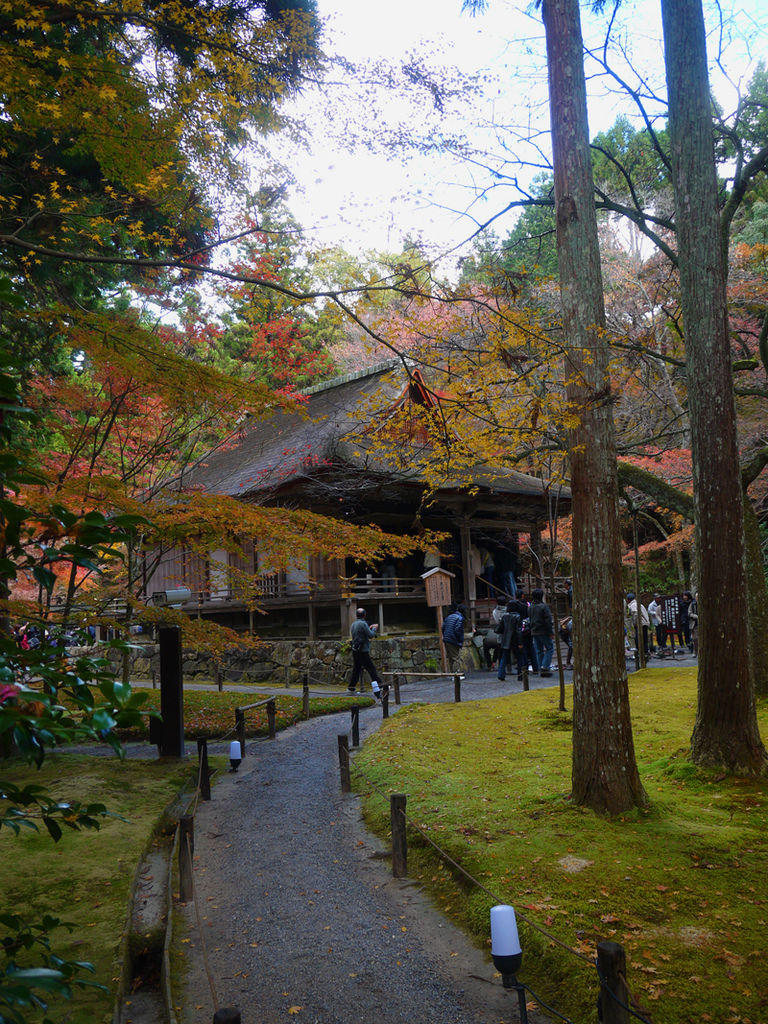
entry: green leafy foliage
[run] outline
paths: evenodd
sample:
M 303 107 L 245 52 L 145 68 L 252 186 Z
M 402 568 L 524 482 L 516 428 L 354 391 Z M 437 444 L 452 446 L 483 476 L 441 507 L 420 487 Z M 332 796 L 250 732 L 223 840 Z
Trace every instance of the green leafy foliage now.
M 61 928 L 72 930 L 72 925 L 46 913 L 39 922 L 30 922 L 21 915 L 3 912 L 0 916 L 0 1017 L 1 1024 L 23 1024 L 26 1018 L 25 1010 L 47 1011 L 50 998 L 55 996 L 71 998 L 73 988 L 104 987 L 81 977 L 83 972 L 93 972 L 93 965 L 88 962 L 63 958 L 52 952 L 49 937 L 50 933 Z M 26 954 L 41 960 L 42 966 L 26 967 L 19 965 L 19 956 L 23 960 Z
M 106 657 L 68 658 L 62 633 L 41 619 L 36 626 L 36 645 L 24 648 L 9 631 L 9 588 L 22 572 L 29 572 L 44 590 L 53 586 L 53 567 L 60 563 L 97 569 L 107 552 L 113 555 L 135 533 L 138 517 L 108 517 L 96 512 L 75 514 L 56 502 L 41 516 L 15 499 L 26 475 L 24 457 L 6 454 L 2 461 L 0 520 L 3 543 L 0 552 L 0 723 L 0 754 L 15 753 L 39 769 L 49 751 L 59 745 L 90 739 L 107 740 L 119 754 L 122 750 L 114 728 L 136 724 L 144 697 L 114 683 Z M 0 1020 L 23 1022 L 26 1010 L 46 1010 L 50 996 L 70 998 L 74 986 L 86 984 L 79 975 L 91 966 L 59 956 L 52 948 L 47 934 L 62 923 L 48 914 L 34 920 L 33 910 L 28 918 L 6 913 L 0 920 L 3 930 L 0 969 Z M 44 785 L 14 782 L 0 778 L 0 826 L 18 835 L 24 830 L 43 831 L 58 843 L 66 830 L 98 829 L 108 810 L 101 802 L 53 798 Z M 29 417 L 20 397 L 18 361 L 4 354 L 0 383 L 4 404 L 0 435 L 6 443 L 12 442 L 20 419 Z M 68 541 L 56 548 L 39 543 L 40 535 L 67 534 Z

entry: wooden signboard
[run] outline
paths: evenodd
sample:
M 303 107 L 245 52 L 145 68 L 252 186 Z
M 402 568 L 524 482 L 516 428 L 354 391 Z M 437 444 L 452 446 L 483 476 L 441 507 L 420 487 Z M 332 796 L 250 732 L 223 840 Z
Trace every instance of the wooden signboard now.
M 425 585 L 427 605 L 436 608 L 438 637 L 441 654 L 442 671 L 447 671 L 447 660 L 445 647 L 442 635 L 442 626 L 443 622 L 442 607 L 450 605 L 452 600 L 451 595 L 451 580 L 456 577 L 447 570 L 436 567 L 423 574 L 421 578 L 425 580 Z
M 436 567 L 421 575 L 425 582 L 427 606 L 432 607 L 441 607 L 450 605 L 452 600 L 451 593 L 451 580 L 456 577 L 447 570 Z

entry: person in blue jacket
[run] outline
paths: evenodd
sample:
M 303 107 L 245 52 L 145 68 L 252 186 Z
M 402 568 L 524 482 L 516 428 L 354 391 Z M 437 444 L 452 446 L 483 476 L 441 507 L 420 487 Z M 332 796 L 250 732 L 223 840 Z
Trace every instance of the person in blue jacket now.
M 442 634 L 450 669 L 453 669 L 458 662 L 464 641 L 464 625 L 466 613 L 463 605 L 458 605 L 445 619 L 442 626 Z

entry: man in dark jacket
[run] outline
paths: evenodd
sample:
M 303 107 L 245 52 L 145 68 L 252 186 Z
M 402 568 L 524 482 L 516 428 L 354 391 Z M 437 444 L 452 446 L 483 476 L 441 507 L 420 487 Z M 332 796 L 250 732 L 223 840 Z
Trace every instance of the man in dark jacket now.
M 533 590 L 530 611 L 530 626 L 533 643 L 536 653 L 541 676 L 548 677 L 552 675 L 551 668 L 551 662 L 554 649 L 554 622 L 551 610 L 543 600 L 544 594 L 541 588 Z
M 442 634 L 450 669 L 453 669 L 457 664 L 464 641 L 464 632 L 465 610 L 463 605 L 459 605 L 444 620 L 442 628 Z
M 513 600 L 508 603 L 507 610 L 502 619 L 501 630 L 501 646 L 502 654 L 499 662 L 498 679 L 504 682 L 507 666 L 515 659 L 517 663 L 518 682 L 523 679 L 522 651 L 522 640 L 520 631 L 521 617 L 521 608 L 524 612 L 525 608 L 520 602 Z

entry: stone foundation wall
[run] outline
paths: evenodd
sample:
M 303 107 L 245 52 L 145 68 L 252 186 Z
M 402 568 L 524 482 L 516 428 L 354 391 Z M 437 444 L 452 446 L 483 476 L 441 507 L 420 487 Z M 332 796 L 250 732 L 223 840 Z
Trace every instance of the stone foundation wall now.
M 232 651 L 225 655 L 218 668 L 215 660 L 208 655 L 189 650 L 182 650 L 183 678 L 192 681 L 214 681 L 219 670 L 224 682 L 284 686 L 300 686 L 306 673 L 311 686 L 321 683 L 341 686 L 349 683 L 352 658 L 348 641 L 291 641 L 262 642 L 256 651 Z M 370 654 L 380 672 L 434 672 L 439 670 L 440 652 L 436 635 L 420 637 L 382 638 L 373 641 Z M 131 679 L 136 680 L 159 679 L 159 645 L 146 645 L 131 650 Z M 467 642 L 463 652 L 464 670 L 471 670 L 479 664 L 473 644 Z M 119 658 L 114 655 L 116 676 L 120 673 Z

